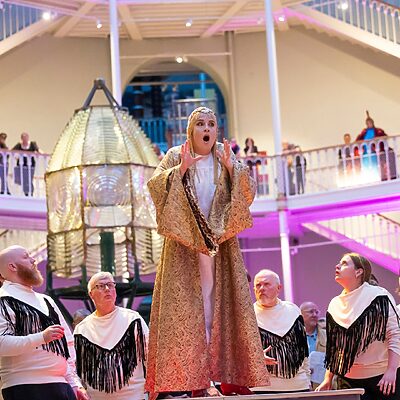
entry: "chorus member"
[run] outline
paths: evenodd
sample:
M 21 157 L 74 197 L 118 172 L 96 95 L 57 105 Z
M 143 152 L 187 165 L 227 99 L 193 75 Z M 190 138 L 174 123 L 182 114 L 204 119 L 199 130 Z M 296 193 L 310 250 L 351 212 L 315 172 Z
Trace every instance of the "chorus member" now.
M 116 284 L 112 275 L 108 272 L 99 272 L 91 277 L 88 283 L 88 292 L 96 307 L 95 312 L 85 318 L 76 327 L 74 333 L 77 358 L 76 362 L 78 375 L 86 385 L 91 400 L 104 400 L 108 399 L 123 400 L 145 400 L 144 388 L 145 376 L 146 344 L 148 336 L 148 326 L 136 311 L 116 306 Z
M 327 339 L 326 362 L 327 372 L 323 381 L 317 390 L 326 390 L 331 388 L 334 373 L 343 378 L 354 388 L 363 388 L 365 392 L 361 399 L 388 400 L 400 400 L 400 337 L 399 318 L 396 312 L 394 299 L 388 291 L 378 286 L 373 286 L 368 283 L 371 276 L 371 264 L 366 258 L 356 253 L 350 253 L 344 255 L 335 269 L 335 280 L 343 289 L 340 295 L 333 298 L 329 305 L 327 313 Z
M 86 400 L 87 396 L 78 377 L 75 372 L 73 337 L 60 311 L 52 299 L 48 296 L 36 292 L 32 289 L 42 285 L 44 279 L 37 267 L 36 261 L 27 250 L 19 246 L 11 246 L 0 252 L 0 272 L 4 282 L 0 290 L 0 373 L 4 400 L 19 400 L 23 399 L 36 400 L 50 399 L 55 400 Z
M 269 355 L 277 361 L 276 365 L 266 365 L 270 373 L 271 386 L 267 387 L 258 387 L 252 389 L 258 393 L 300 392 L 309 391 L 310 387 L 310 372 L 308 366 L 308 347 L 304 321 L 299 308 L 291 302 L 280 300 L 279 295 L 282 287 L 279 276 L 271 270 L 264 269 L 257 273 L 254 279 L 254 288 L 256 299 L 254 307 L 264 350 L 269 349 Z

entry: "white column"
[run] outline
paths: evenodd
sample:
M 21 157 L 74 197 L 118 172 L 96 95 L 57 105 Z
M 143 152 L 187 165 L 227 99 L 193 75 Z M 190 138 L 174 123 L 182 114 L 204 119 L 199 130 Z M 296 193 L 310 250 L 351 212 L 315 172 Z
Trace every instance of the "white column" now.
M 283 163 L 279 155 L 282 153 L 281 122 L 278 79 L 274 23 L 271 0 L 265 0 L 265 23 L 266 29 L 267 49 L 269 73 L 270 94 L 271 100 L 273 129 L 275 154 L 278 155 L 277 160 L 277 175 L 278 193 L 284 193 L 284 178 Z M 288 214 L 286 210 L 279 210 L 279 219 L 281 250 L 282 269 L 284 294 L 285 300 L 293 301 L 293 288 L 289 239 Z
M 235 68 L 234 45 L 233 41 L 234 39 L 234 33 L 231 31 L 226 32 L 228 56 L 228 67 L 229 77 L 230 99 L 230 127 L 232 128 L 230 133 L 230 137 L 238 139 L 238 114 L 237 110 L 236 89 Z
M 113 96 L 120 105 L 122 100 L 121 87 L 120 59 L 119 44 L 119 27 L 117 9 L 117 0 L 109 0 L 109 10 L 110 32 L 111 63 L 112 83 L 112 88 Z

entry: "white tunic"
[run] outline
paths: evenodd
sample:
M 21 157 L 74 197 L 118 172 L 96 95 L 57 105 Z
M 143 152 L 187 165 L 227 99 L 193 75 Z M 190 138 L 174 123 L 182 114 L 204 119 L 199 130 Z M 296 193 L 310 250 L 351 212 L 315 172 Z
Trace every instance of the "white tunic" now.
M 104 316 L 97 316 L 94 312 L 75 327 L 74 335 L 82 335 L 91 342 L 105 349 L 112 350 L 124 335 L 133 320 L 140 319 L 147 346 L 148 336 L 148 328 L 145 322 L 137 312 L 132 310 L 119 307 L 116 307 L 114 311 Z M 88 385 L 87 389 L 91 400 L 106 400 L 110 399 L 121 400 L 142 400 L 145 398 L 144 391 L 144 385 L 145 381 L 142 363 L 138 362 L 137 366 L 134 371 L 129 381 L 128 385 L 122 387 L 122 389 L 112 393 L 99 392 Z
M 195 163 L 195 178 L 194 180 L 199 207 L 207 220 L 208 218 L 212 204 L 216 188 L 214 180 L 214 161 L 213 154 L 211 153 Z M 199 264 L 201 279 L 202 290 L 206 329 L 206 334 L 207 342 L 209 343 L 211 337 L 211 333 L 215 300 L 215 258 L 199 253 Z M 219 177 L 221 167 L 218 163 L 218 175 Z

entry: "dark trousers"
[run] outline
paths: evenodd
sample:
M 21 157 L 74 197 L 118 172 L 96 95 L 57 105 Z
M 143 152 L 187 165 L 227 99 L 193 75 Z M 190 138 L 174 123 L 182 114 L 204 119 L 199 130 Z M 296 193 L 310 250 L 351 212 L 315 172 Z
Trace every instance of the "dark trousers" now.
M 69 384 L 63 383 L 49 383 L 47 384 L 27 384 L 12 386 L 8 388 L 2 390 L 2 393 L 4 400 L 76 400 L 74 392 Z
M 362 388 L 365 390 L 365 394 L 361 396 L 361 400 L 400 400 L 400 367 L 397 371 L 396 383 L 396 387 L 395 394 L 391 394 L 387 396 L 383 395 L 379 388 L 378 384 L 383 375 L 373 377 L 364 379 L 350 379 L 346 377 L 345 380 L 350 384 L 351 388 Z

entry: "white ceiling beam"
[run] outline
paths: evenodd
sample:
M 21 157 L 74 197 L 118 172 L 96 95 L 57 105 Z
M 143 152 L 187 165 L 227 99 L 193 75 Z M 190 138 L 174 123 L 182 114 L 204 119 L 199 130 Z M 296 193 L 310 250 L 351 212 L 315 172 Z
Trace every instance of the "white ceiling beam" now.
M 86 2 L 85 2 L 79 10 L 77 10 L 75 14 L 69 18 L 67 20 L 55 33 L 54 36 L 57 37 L 64 37 L 78 24 L 82 17 L 86 16 L 96 5 L 96 3 Z
M 122 22 L 125 26 L 131 39 L 134 40 L 142 40 L 143 38 L 136 23 L 134 21 L 129 9 L 129 6 L 125 4 L 118 4 L 118 9 Z
M 204 38 L 210 37 L 226 24 L 228 20 L 237 14 L 250 0 L 236 0 L 234 4 L 214 23 L 200 36 Z

